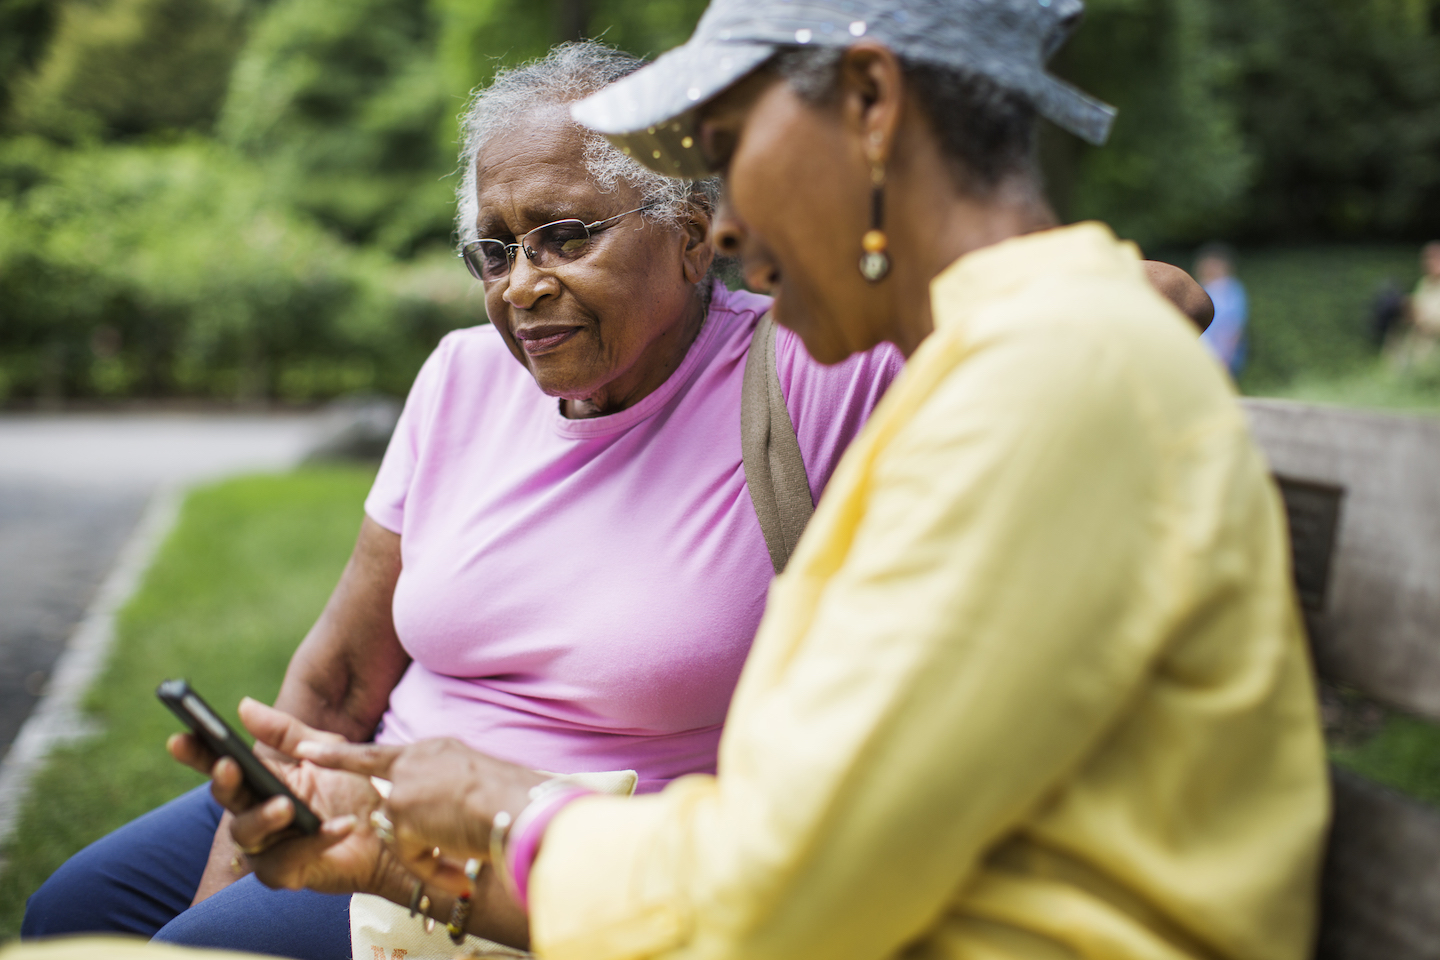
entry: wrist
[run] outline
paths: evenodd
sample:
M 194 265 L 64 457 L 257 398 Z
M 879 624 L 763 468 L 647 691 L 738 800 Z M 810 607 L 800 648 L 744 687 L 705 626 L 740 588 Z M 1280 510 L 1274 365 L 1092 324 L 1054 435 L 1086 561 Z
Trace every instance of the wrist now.
M 403 905 L 407 904 L 416 878 L 386 847 L 380 844 L 380 851 L 369 877 L 362 883 L 360 892 L 376 895 Z
M 524 768 L 514 767 L 503 776 L 497 776 L 491 771 L 484 771 L 476 780 L 473 787 L 467 791 L 464 802 L 467 821 L 475 832 L 471 839 L 470 855 L 483 857 L 490 852 L 490 829 L 497 814 L 506 812 L 513 822 L 532 801 L 532 792 L 555 778 Z
M 576 800 L 593 795 L 593 791 L 578 785 L 573 781 L 562 777 L 543 782 L 529 791 L 529 802 L 517 816 L 512 818 L 508 812 L 497 813 L 492 823 L 490 855 L 493 864 L 522 910 L 528 913 L 530 873 L 549 825 L 560 812 Z

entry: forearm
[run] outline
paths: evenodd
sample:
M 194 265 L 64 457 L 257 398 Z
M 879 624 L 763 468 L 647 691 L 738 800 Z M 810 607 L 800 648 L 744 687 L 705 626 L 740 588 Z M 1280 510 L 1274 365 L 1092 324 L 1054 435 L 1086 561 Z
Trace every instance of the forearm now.
M 231 816 L 228 812 L 221 817 L 201 879 L 190 905 L 198 904 L 251 872 L 251 868 L 230 835 L 229 824 Z
M 1213 320 L 1215 312 L 1214 304 L 1202 286 L 1183 270 L 1167 263 L 1156 261 L 1144 261 L 1143 265 L 1147 279 L 1154 288 L 1174 304 L 1201 332 L 1205 331 Z
M 363 742 L 371 739 L 387 705 L 393 683 L 378 691 L 348 658 L 324 658 L 306 653 L 303 647 L 291 661 L 274 706 L 312 727 L 340 734 L 353 742 Z
M 366 518 L 362 524 L 354 551 L 324 610 L 297 650 L 289 666 L 275 706 L 312 727 L 338 733 L 355 742 L 370 740 L 388 704 L 390 694 L 410 662 L 393 627 L 391 604 L 401 568 L 400 537 Z

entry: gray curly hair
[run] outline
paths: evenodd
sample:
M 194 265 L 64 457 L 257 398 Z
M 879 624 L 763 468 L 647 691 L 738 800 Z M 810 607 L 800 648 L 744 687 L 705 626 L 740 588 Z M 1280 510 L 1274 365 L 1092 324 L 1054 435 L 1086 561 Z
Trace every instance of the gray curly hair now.
M 595 41 L 578 41 L 558 45 L 542 58 L 497 73 L 489 86 L 475 90 L 461 118 L 461 165 L 464 173 L 457 191 L 456 235 L 461 245 L 478 238 L 477 157 L 494 136 L 507 130 L 538 105 L 562 105 L 574 102 L 639 69 L 646 61 Z M 624 155 L 600 135 L 582 128 L 584 139 L 584 160 L 588 173 L 601 191 L 608 192 L 622 181 L 637 189 L 645 204 L 657 204 L 642 215 L 653 222 L 684 223 L 689 205 L 697 203 L 713 214 L 718 202 L 721 181 L 717 178 L 695 181 L 665 177 Z

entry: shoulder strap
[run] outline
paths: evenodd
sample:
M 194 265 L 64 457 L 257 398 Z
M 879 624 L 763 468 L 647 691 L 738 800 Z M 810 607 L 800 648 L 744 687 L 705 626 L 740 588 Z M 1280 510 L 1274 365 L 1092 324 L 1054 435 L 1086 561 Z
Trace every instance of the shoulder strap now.
M 776 573 L 783 571 L 814 509 L 804 462 L 780 386 L 776 362 L 776 328 L 769 311 L 758 321 L 747 358 L 742 391 L 741 422 L 742 454 L 747 485 Z

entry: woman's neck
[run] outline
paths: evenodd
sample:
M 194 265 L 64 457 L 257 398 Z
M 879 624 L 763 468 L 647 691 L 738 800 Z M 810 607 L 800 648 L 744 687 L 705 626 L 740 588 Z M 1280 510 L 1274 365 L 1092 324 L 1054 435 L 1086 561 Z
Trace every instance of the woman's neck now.
M 888 228 L 894 265 L 889 283 L 893 284 L 893 308 L 888 339 L 908 358 L 933 329 L 930 294 L 930 283 L 954 262 L 969 253 L 1014 237 L 1054 227 L 1058 221 L 1035 183 L 1029 177 L 1019 177 L 1003 182 L 983 196 L 968 195 L 955 186 L 947 164 L 933 154 L 928 163 L 924 157 L 910 167 L 887 194 L 887 206 L 891 212 Z
M 567 419 L 586 419 L 618 413 L 640 402 L 665 383 L 681 365 L 706 322 L 709 292 L 707 280 L 695 286 L 690 304 L 683 318 L 654 344 L 656 355 L 642 359 L 643 368 L 629 371 L 589 396 L 577 398 L 560 398 L 560 414 Z

